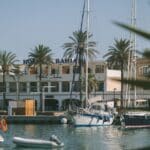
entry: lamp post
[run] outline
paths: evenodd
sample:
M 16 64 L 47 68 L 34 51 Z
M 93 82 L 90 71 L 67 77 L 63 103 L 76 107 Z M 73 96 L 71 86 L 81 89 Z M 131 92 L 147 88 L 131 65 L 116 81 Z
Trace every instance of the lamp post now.
M 116 97 L 116 90 L 118 89 L 114 88 L 114 107 L 116 107 L 116 99 L 115 101 Z

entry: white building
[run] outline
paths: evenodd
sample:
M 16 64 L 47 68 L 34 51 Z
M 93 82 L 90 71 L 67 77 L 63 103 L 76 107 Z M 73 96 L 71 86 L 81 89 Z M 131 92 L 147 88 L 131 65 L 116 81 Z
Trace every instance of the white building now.
M 42 88 L 42 94 L 43 98 L 44 110 L 56 110 L 61 109 L 62 104 L 64 100 L 70 99 L 70 95 L 72 84 L 73 76 L 73 72 L 76 72 L 74 86 L 72 94 L 72 99 L 79 100 L 79 82 L 78 84 L 79 69 L 77 65 L 75 68 L 75 62 L 71 60 L 56 59 L 55 63 L 48 66 L 47 65 L 43 65 L 42 72 L 42 82 L 41 80 Z M 36 67 L 29 67 L 27 59 L 20 67 L 23 73 L 22 75 L 18 75 L 12 76 L 7 75 L 6 80 L 6 99 L 10 100 L 16 100 L 35 99 L 37 103 L 36 105 L 38 111 L 40 107 L 40 91 L 39 72 L 39 68 L 35 66 Z M 91 97 L 95 95 L 101 95 L 103 99 L 108 100 L 113 100 L 115 95 L 115 98 L 120 97 L 120 82 L 115 82 L 117 81 L 112 80 L 112 78 L 120 78 L 120 71 L 112 70 L 108 70 L 107 67 L 106 63 L 103 61 L 93 61 L 89 63 L 89 72 L 95 75 L 96 79 L 99 81 L 98 88 L 97 90 L 90 93 Z M 2 77 L 1 75 L 0 82 L 0 99 L 2 103 L 3 95 L 3 82 Z M 83 93 L 83 98 L 85 97 L 85 93 Z

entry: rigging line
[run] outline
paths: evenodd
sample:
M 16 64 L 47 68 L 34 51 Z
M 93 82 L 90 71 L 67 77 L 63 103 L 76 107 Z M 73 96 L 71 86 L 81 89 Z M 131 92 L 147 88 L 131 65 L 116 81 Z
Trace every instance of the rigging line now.
M 72 105 L 72 94 L 75 81 L 75 78 L 77 66 L 79 55 L 78 50 L 79 52 L 79 46 L 78 44 L 77 51 L 77 52 L 75 60 L 75 71 L 73 73 L 72 83 L 71 86 L 70 99 L 70 103 L 68 104 Z M 87 0 L 84 0 L 83 8 L 82 11 L 83 9 L 81 19 L 80 29 L 80 31 L 81 33 L 83 29 L 83 25 L 85 10 L 85 1 Z M 69 107 L 70 109 L 70 106 Z
M 75 72 L 73 69 L 73 77 L 71 85 L 70 99 L 70 104 L 72 107 L 72 94 L 75 81 L 75 77 L 77 66 L 77 61 L 78 63 L 77 59 L 78 61 L 78 55 L 77 53 L 75 60 Z
M 84 0 L 83 9 L 82 14 L 80 27 L 80 31 L 82 32 L 83 26 L 84 17 L 85 11 L 85 1 L 87 0 Z

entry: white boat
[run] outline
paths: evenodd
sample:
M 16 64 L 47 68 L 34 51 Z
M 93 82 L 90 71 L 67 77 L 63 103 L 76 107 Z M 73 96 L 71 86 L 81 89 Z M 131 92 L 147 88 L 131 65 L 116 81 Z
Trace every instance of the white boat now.
M 80 108 L 76 114 L 72 116 L 72 122 L 75 127 L 83 127 L 100 126 L 105 126 L 112 125 L 114 118 L 112 108 L 109 108 L 105 109 L 102 105 L 101 103 L 97 102 L 93 103 L 91 103 L 91 105 L 84 109 L 82 108 Z
M 89 113 L 85 114 L 86 113 L 82 114 L 78 114 L 73 117 L 74 122 L 73 123 L 75 127 L 85 127 L 100 126 L 105 126 L 112 125 L 113 121 L 113 116 L 109 114 L 95 114 Z
M 4 142 L 4 139 L 2 135 L 0 135 L 0 143 Z
M 49 138 L 51 139 L 49 140 L 35 139 L 31 138 L 15 137 L 13 137 L 13 144 L 14 142 L 17 146 L 26 147 L 33 147 L 37 148 L 35 147 L 42 148 L 60 148 L 64 146 L 64 143 L 60 142 L 60 140 L 56 137 L 58 136 L 53 135 Z

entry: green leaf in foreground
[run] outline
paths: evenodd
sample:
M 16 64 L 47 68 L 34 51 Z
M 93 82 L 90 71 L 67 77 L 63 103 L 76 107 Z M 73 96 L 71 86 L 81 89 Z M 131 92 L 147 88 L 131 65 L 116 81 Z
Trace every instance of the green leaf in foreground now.
M 127 25 L 119 22 L 115 22 L 113 23 L 123 28 L 133 32 L 143 37 L 144 38 L 148 39 L 149 41 L 150 39 L 150 32 L 145 31 L 134 27 L 130 25 Z
M 144 88 L 145 89 L 150 89 L 150 80 L 141 80 L 143 79 L 139 80 L 141 79 L 135 80 L 130 79 L 132 80 L 129 79 L 125 79 L 124 78 L 123 83 L 128 84 L 135 86 Z M 114 80 L 121 82 L 121 80 L 117 79 Z

